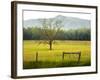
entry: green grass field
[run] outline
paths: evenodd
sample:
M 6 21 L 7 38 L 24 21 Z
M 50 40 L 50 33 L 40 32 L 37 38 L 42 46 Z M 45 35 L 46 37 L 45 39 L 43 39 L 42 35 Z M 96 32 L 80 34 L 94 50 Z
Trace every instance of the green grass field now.
M 91 42 L 89 41 L 66 41 L 68 40 L 64 41 L 56 41 L 55 45 L 54 43 L 53 46 L 53 50 L 49 50 L 49 45 L 47 44 L 39 44 L 40 41 L 28 40 L 24 40 L 23 45 L 24 46 L 23 53 L 24 54 L 23 59 L 23 69 L 27 69 L 42 68 L 47 68 L 62 67 L 67 67 L 82 66 L 90 66 L 91 64 Z M 77 64 L 78 56 L 77 54 L 66 54 L 64 60 L 62 60 L 62 53 L 65 52 L 78 52 L 81 51 L 81 55 L 80 62 L 78 63 Z M 38 52 L 38 61 L 36 61 L 36 52 Z

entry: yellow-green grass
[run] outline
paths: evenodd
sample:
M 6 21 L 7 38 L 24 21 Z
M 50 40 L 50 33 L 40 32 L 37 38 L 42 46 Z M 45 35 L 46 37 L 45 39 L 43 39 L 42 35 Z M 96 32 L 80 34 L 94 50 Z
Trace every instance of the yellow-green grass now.
M 72 40 L 66 41 L 68 40 L 61 41 L 56 40 L 54 44 L 53 45 L 53 50 L 49 50 L 49 45 L 45 43 L 38 44 L 43 41 L 36 40 L 38 41 L 34 40 L 24 40 L 23 45 L 24 49 L 23 47 L 23 56 L 24 54 L 23 59 L 24 62 L 23 67 L 24 69 L 39 68 L 47 68 L 51 67 L 49 68 L 56 67 L 67 67 L 72 66 L 70 67 L 77 66 L 90 66 L 91 60 L 91 42 L 89 41 L 70 41 Z M 65 57 L 63 61 L 62 58 L 62 56 L 63 52 L 81 52 L 81 55 L 80 62 L 78 63 L 77 64 L 78 56 L 77 54 L 67 54 L 63 57 Z M 38 52 L 38 61 L 36 61 L 36 52 Z

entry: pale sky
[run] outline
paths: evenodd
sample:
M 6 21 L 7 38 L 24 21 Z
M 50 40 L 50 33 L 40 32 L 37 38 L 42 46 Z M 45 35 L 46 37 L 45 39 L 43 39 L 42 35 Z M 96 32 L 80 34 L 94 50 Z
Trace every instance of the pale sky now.
M 82 13 L 80 13 L 68 12 L 69 13 L 65 12 L 67 13 L 55 12 L 50 12 L 36 11 L 24 11 L 23 16 L 24 16 L 24 20 L 34 19 L 45 18 L 50 18 L 60 15 L 70 17 L 74 17 L 84 19 L 91 20 L 91 14 L 87 13 L 88 14 L 84 13 L 86 14 Z

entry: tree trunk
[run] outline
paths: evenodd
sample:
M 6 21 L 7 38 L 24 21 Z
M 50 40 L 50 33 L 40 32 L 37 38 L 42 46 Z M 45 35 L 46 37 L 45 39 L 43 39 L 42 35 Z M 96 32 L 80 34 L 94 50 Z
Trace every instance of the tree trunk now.
M 52 50 L 52 40 L 49 41 L 50 50 Z

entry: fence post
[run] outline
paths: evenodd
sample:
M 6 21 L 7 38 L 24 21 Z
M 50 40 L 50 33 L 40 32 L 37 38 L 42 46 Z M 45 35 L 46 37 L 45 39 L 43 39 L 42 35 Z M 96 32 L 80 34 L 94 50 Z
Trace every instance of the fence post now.
M 79 52 L 78 64 L 80 62 L 81 52 Z
M 64 53 L 63 51 L 62 60 L 64 60 Z
M 38 62 L 38 52 L 36 52 L 36 62 Z

